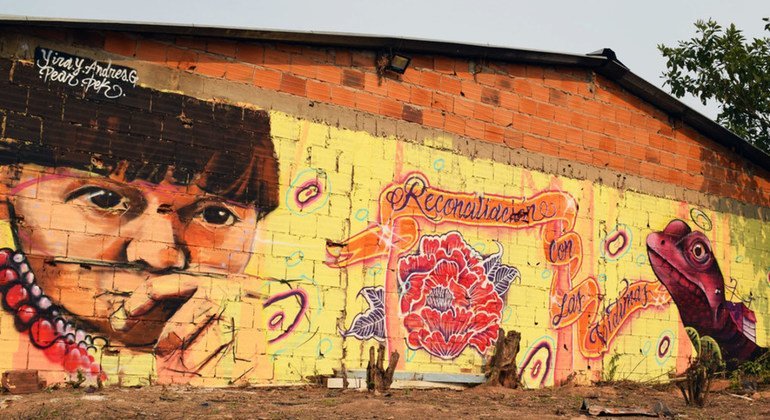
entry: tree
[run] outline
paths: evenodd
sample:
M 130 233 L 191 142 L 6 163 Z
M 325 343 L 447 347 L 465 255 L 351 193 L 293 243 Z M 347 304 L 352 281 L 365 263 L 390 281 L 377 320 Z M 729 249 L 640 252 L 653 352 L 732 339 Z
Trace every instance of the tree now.
M 716 100 L 721 107 L 716 121 L 770 154 L 770 38 L 755 38 L 749 43 L 734 23 L 725 29 L 710 19 L 705 22 L 700 20 L 695 23 L 696 37 L 686 41 L 679 41 L 677 47 L 657 46 L 667 61 L 667 69 L 663 75 L 673 95 L 680 98 L 686 94 L 697 96 L 705 106 L 708 100 Z M 765 30 L 770 32 L 770 18 L 765 18 Z

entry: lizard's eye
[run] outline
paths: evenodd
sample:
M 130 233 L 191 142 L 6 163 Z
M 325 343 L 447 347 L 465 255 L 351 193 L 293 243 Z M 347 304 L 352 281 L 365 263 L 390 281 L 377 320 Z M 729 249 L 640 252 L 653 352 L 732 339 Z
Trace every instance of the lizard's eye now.
M 710 257 L 710 252 L 706 244 L 700 241 L 696 241 L 691 245 L 690 249 L 690 253 L 694 261 L 701 264 L 707 263 Z

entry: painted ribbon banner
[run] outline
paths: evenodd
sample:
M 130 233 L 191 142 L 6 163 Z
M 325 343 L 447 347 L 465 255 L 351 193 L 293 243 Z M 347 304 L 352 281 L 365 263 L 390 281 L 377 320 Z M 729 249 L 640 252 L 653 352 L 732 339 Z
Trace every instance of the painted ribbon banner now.
M 607 351 L 610 342 L 633 313 L 650 306 L 662 306 L 670 302 L 670 295 L 659 283 L 640 280 L 627 285 L 617 298 L 600 311 L 601 296 L 600 287 L 596 279 L 590 276 L 573 287 L 571 283 L 581 267 L 583 251 L 581 238 L 574 230 L 578 208 L 573 196 L 560 191 L 542 191 L 528 198 L 487 194 L 487 195 L 447 191 L 431 186 L 423 174 L 413 173 L 406 176 L 403 182 L 389 186 L 380 194 L 378 223 L 338 244 L 326 245 L 330 260 L 326 263 L 333 268 L 343 268 L 374 258 L 398 255 L 413 249 L 420 237 L 419 219 L 435 223 L 448 222 L 461 225 L 494 227 L 514 230 L 540 228 L 545 258 L 553 267 L 563 267 L 567 270 L 554 270 L 550 293 L 551 297 L 550 313 L 552 329 L 561 329 L 577 323 L 579 346 L 582 354 L 588 358 L 599 357 Z
M 416 219 L 424 219 L 434 223 L 448 222 L 471 226 L 482 226 L 515 229 L 543 227 L 549 224 L 560 224 L 564 233 L 558 236 L 556 227 L 543 228 L 543 245 L 549 262 L 555 265 L 569 265 L 571 272 L 577 273 L 582 261 L 581 238 L 572 231 L 578 208 L 573 198 L 565 193 L 552 191 L 542 192 L 530 198 L 521 198 L 509 196 L 485 195 L 445 191 L 431 186 L 423 175 L 414 173 L 407 176 L 403 183 L 390 186 L 381 193 L 379 201 L 380 213 L 378 223 L 344 241 L 344 247 L 326 247 L 332 260 L 327 264 L 334 268 L 341 268 L 373 258 L 387 256 L 392 247 L 399 253 L 410 250 L 419 240 L 419 225 Z
M 610 344 L 621 328 L 632 314 L 642 309 L 652 306 L 660 307 L 670 302 L 670 296 L 666 290 L 660 283 L 641 280 L 629 283 L 625 280 L 626 286 L 616 299 L 609 303 L 603 311 L 598 310 L 601 302 L 599 285 L 595 278 L 588 277 L 562 296 L 561 299 L 553 298 L 550 305 L 551 325 L 554 329 L 564 328 L 577 322 L 580 349 L 583 355 L 588 358 L 599 357 L 607 351 Z M 552 286 L 552 297 L 554 289 Z

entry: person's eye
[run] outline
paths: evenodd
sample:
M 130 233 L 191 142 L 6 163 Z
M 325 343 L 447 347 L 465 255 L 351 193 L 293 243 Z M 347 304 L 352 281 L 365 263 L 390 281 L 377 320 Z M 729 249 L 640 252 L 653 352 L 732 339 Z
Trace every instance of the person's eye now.
M 239 221 L 239 218 L 230 210 L 223 206 L 209 205 L 202 210 L 199 215 L 200 218 L 207 223 L 214 225 L 221 225 L 230 226 Z
M 129 205 L 129 200 L 122 195 L 114 191 L 100 187 L 90 186 L 88 187 L 81 188 L 71 193 L 66 197 L 65 201 L 69 201 L 74 199 L 78 199 L 84 201 L 89 204 L 104 210 L 115 210 L 124 211 L 128 209 Z

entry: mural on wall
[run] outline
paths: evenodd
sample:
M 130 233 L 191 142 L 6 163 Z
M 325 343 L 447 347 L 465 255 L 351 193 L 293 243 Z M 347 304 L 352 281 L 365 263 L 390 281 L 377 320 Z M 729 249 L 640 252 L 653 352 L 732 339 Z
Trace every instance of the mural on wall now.
M 523 345 L 517 361 L 521 380 L 529 387 L 553 386 L 575 374 L 597 381 L 608 358 L 620 364 L 621 378 L 659 380 L 672 370 L 683 371 L 693 351 L 718 350 L 728 358 L 751 359 L 762 353 L 767 339 L 768 247 L 761 220 L 691 208 L 685 203 L 459 153 L 452 137 L 434 137 L 420 143 L 338 126 L 309 118 L 210 101 L 141 86 L 139 76 L 158 65 L 135 61 L 138 70 L 42 47 L 35 50 L 34 61 L 1 59 L 0 153 L 0 369 L 35 368 L 57 381 L 83 373 L 90 379 L 122 384 L 179 382 L 216 386 L 249 383 L 295 383 L 341 370 L 365 369 L 368 344 L 382 343 L 401 354 L 398 370 L 446 376 L 448 382 L 466 375 L 480 376 L 501 329 L 521 331 Z M 742 232 L 762 232 L 745 245 Z M 742 280 L 725 279 L 719 266 Z
M 574 230 L 578 208 L 573 196 L 559 191 L 541 191 L 528 198 L 454 192 L 431 186 L 424 173 L 406 175 L 404 182 L 391 185 L 380 194 L 380 222 L 339 243 L 326 244 L 330 267 L 341 268 L 380 257 L 386 257 L 398 269 L 386 271 L 384 299 L 377 302 L 376 314 L 386 314 L 377 318 L 377 331 L 386 330 L 385 337 L 375 337 L 387 342 L 392 349 L 399 349 L 400 323 L 404 327 L 406 345 L 413 350 L 421 349 L 441 359 L 455 359 L 469 346 L 483 354 L 497 341 L 505 298 L 513 279 L 520 279 L 519 269 L 502 263 L 503 248 L 498 242 L 499 252 L 485 257 L 467 243 L 460 232 L 452 231 L 442 235 L 420 235 L 424 225 L 440 226 L 444 224 L 497 229 L 526 230 L 538 229 L 544 259 L 554 268 L 549 309 L 552 329 L 557 330 L 576 324 L 579 349 L 586 358 L 597 358 L 607 352 L 611 342 L 632 314 L 647 307 L 663 307 L 671 300 L 661 283 L 644 280 L 630 281 L 623 279 L 621 294 L 605 303 L 604 311 L 600 309 L 603 299 L 598 281 L 590 276 L 573 286 L 572 281 L 579 271 L 583 256 L 581 237 Z M 523 366 L 538 352 L 548 353 L 545 362 L 537 361 L 532 377 L 547 376 L 550 364 L 550 346 L 536 347 Z M 628 245 L 628 236 L 619 230 L 607 242 L 622 241 L 612 252 L 618 256 Z M 358 330 L 356 322 L 370 323 L 375 310 L 371 308 L 357 316 L 350 330 Z M 347 331 L 342 335 L 365 339 L 375 336 L 351 334 Z
M 756 327 L 757 319 L 754 312 L 742 302 L 733 302 L 725 299 L 727 292 L 723 275 L 716 260 L 711 243 L 703 233 L 693 230 L 686 222 L 677 219 L 671 221 L 663 231 L 651 233 L 647 238 L 647 246 L 650 263 L 654 272 L 670 293 L 679 310 L 683 324 L 694 329 L 699 335 L 713 338 L 721 349 L 722 356 L 726 359 L 752 360 L 768 351 L 756 344 Z
M 260 279 L 245 274 L 259 222 L 279 205 L 278 164 L 270 134 L 270 121 L 267 112 L 201 101 L 185 96 L 144 89 L 123 90 L 114 80 L 130 76 L 136 83 L 135 71 L 38 47 L 34 66 L 15 62 L 15 79 L 36 72 L 39 80 L 2 81 L 2 90 L 27 89 L 48 105 L 39 116 L 8 111 L 8 127 L 0 146 L 0 193 L 3 248 L 0 252 L 0 284 L 5 312 L 13 314 L 17 330 L 52 363 L 60 365 L 70 377 L 79 373 L 105 381 L 110 369 L 99 364 L 110 355 L 152 355 L 155 374 L 160 382 L 183 382 L 210 375 L 213 370 L 242 363 L 252 368 L 257 354 L 266 350 L 258 346 L 281 341 L 293 332 L 308 310 L 307 292 L 290 284 L 272 285 L 268 294 L 259 291 Z M 249 334 L 247 327 L 271 313 L 265 320 L 268 332 L 262 340 Z M 18 131 L 17 123 L 42 120 L 42 130 Z M 103 77 L 101 89 L 89 77 Z M 35 368 L 57 370 L 41 361 Z

